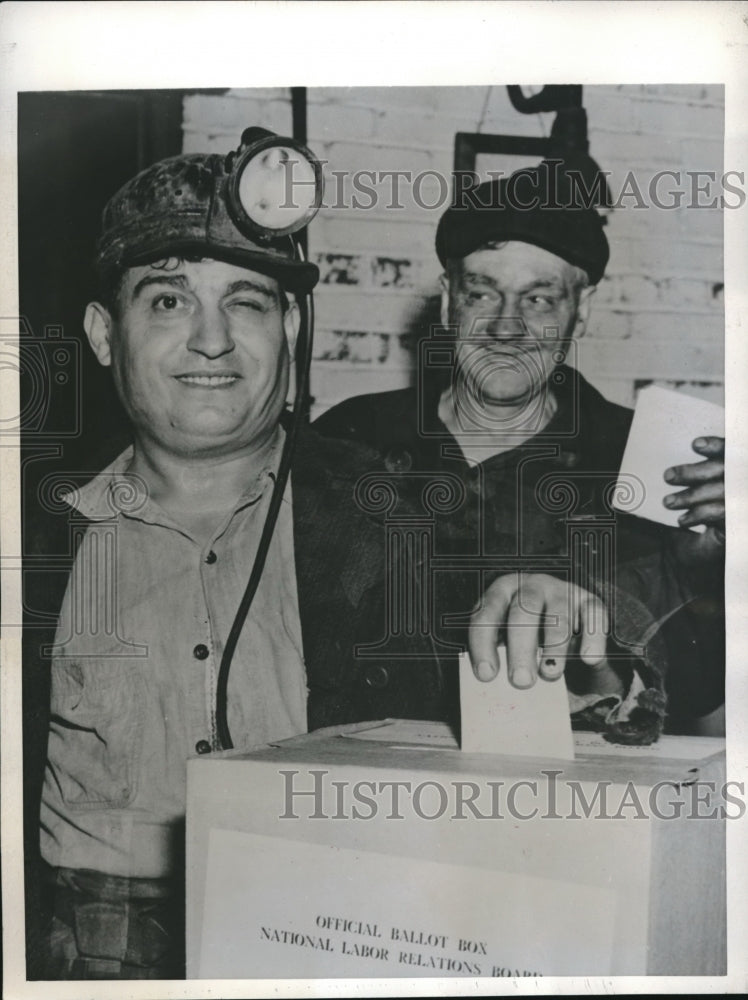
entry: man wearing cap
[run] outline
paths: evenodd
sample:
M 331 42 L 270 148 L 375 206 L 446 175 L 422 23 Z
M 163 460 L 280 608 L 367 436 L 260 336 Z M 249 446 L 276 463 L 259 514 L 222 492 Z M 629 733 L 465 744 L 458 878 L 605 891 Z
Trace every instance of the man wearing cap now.
M 49 919 L 43 934 L 28 930 L 29 978 L 170 978 L 184 976 L 183 848 L 186 758 L 222 749 L 217 703 L 219 666 L 258 548 L 280 466 L 291 356 L 300 318 L 296 298 L 313 287 L 317 268 L 296 258 L 290 237 L 254 239 L 236 222 L 240 209 L 231 201 L 232 159 L 196 153 L 156 163 L 126 184 L 106 206 L 97 254 L 101 293 L 86 309 L 84 327 L 99 362 L 109 368 L 131 423 L 133 442 L 108 468 L 75 490 L 27 534 L 36 552 L 61 558 L 73 536 L 78 543 L 64 591 L 54 594 L 54 573 L 26 591 L 27 605 L 60 619 L 54 635 L 27 629 L 24 661 L 28 822 L 41 832 L 41 866 Z M 371 456 L 350 442 L 328 441 L 307 430 L 296 452 L 259 583 L 238 640 L 227 690 L 227 724 L 237 749 L 288 737 L 322 726 L 395 714 L 415 718 L 446 718 L 450 707 L 441 667 L 428 638 L 408 646 L 403 662 L 355 661 L 354 646 L 378 641 L 384 629 L 384 537 L 381 526 L 352 502 L 355 482 L 371 467 Z M 44 689 L 43 647 L 53 639 L 50 713 L 33 701 Z M 41 892 L 32 863 L 27 876 L 27 915 L 33 925 Z M 40 724 L 49 727 L 45 767 L 39 758 Z
M 608 402 L 573 366 L 577 340 L 585 331 L 595 287 L 604 273 L 610 251 L 599 214 L 584 200 L 562 161 L 550 160 L 503 179 L 482 184 L 469 193 L 469 202 L 449 207 L 439 222 L 435 246 L 444 271 L 441 281 L 443 330 L 431 335 L 414 388 L 352 398 L 324 413 L 314 426 L 325 434 L 362 441 L 378 450 L 387 469 L 404 481 L 409 473 L 458 476 L 465 488 L 463 505 L 438 520 L 436 551 L 472 558 L 477 569 L 462 587 L 467 606 L 479 604 L 470 641 L 474 670 L 481 679 L 490 680 L 497 672 L 496 635 L 507 642 L 510 678 L 517 688 L 531 687 L 539 674 L 553 679 L 566 667 L 571 709 L 579 723 L 606 727 L 613 737 L 642 741 L 655 738 L 665 719 L 673 730 L 718 728 L 724 695 L 724 638 L 721 597 L 724 538 L 723 439 L 713 438 L 692 445 L 704 461 L 662 472 L 670 484 L 687 488 L 669 498 L 668 505 L 683 510 L 682 526 L 706 525 L 704 534 L 664 527 L 613 511 L 610 501 L 632 417 L 631 411 Z M 605 600 L 618 653 L 590 673 L 573 634 L 591 590 Z M 657 690 L 663 683 L 636 657 L 627 662 L 623 651 L 650 651 L 656 634 L 668 650 L 667 705 Z M 654 621 L 624 611 L 622 594 L 643 603 Z M 444 589 L 446 570 L 434 577 L 434 590 Z M 559 602 L 568 612 L 557 619 Z M 614 540 L 607 558 L 611 524 Z

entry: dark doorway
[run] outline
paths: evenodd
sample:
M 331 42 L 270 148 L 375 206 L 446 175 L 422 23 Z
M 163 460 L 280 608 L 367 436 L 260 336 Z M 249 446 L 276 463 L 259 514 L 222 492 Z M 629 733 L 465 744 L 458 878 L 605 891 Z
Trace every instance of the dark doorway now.
M 144 91 L 126 92 L 22 93 L 18 104 L 19 230 L 19 293 L 21 318 L 21 381 L 24 442 L 27 451 L 44 441 L 62 443 L 61 459 L 69 469 L 89 469 L 99 457 L 110 458 L 125 433 L 123 419 L 107 373 L 99 367 L 85 341 L 81 323 L 84 307 L 94 294 L 94 279 L 91 261 L 102 209 L 109 196 L 130 177 L 154 160 L 181 152 L 182 91 Z
M 54 617 L 44 613 L 61 595 L 67 573 L 53 571 L 49 554 L 41 535 L 39 512 L 54 511 L 49 483 L 77 484 L 112 460 L 127 441 L 126 425 L 107 370 L 98 366 L 82 330 L 83 310 L 96 291 L 92 262 L 103 204 L 126 180 L 153 161 L 181 152 L 183 91 L 134 91 L 126 92 L 22 93 L 18 101 L 19 283 L 24 589 L 23 715 L 24 719 L 24 812 L 26 877 L 27 979 L 38 979 L 43 973 L 36 965 L 43 914 L 39 851 L 39 802 L 46 750 L 49 703 L 49 663 L 40 652 L 54 638 Z M 69 543 L 66 524 L 62 544 Z

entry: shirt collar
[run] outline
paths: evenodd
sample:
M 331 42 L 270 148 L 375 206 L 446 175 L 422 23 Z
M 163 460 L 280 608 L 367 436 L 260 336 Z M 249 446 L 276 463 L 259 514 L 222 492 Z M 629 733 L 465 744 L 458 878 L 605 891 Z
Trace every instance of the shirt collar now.
M 88 520 L 97 521 L 111 520 L 122 514 L 150 520 L 147 510 L 159 506 L 150 499 L 146 483 L 140 476 L 127 471 L 135 450 L 131 444 L 117 458 L 85 485 L 66 494 L 62 499 Z M 279 426 L 275 439 L 261 468 L 252 476 L 248 485 L 237 501 L 234 512 L 256 501 L 275 480 L 285 436 L 284 430 Z

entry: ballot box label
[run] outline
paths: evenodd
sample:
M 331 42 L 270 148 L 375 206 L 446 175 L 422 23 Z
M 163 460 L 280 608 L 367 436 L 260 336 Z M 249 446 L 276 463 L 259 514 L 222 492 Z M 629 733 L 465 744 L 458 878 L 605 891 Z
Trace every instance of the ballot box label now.
M 205 890 L 204 930 L 197 973 L 200 978 L 307 978 L 590 975 L 609 973 L 614 935 L 615 893 L 606 887 L 440 862 L 214 828 L 209 835 Z

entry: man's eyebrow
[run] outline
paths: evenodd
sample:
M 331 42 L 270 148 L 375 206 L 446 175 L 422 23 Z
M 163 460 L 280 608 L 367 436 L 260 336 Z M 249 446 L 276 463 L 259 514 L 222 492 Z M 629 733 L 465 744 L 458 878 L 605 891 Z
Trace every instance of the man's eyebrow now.
M 541 288 L 545 288 L 564 291 L 566 286 L 562 279 L 541 279 L 533 280 L 521 289 L 522 292 L 525 292 Z
M 566 288 L 564 280 L 556 278 L 538 278 L 530 281 L 519 289 L 520 295 L 535 289 L 543 288 L 563 290 Z M 481 282 L 495 288 L 498 287 L 497 281 L 490 276 L 473 272 L 467 271 L 463 273 L 463 278 L 476 282 Z
M 258 282 L 255 282 L 248 279 L 241 279 L 231 283 L 227 288 L 225 294 L 230 295 L 236 292 L 245 291 L 257 292 L 274 301 L 278 301 L 274 290 Z
M 183 288 L 187 287 L 187 280 L 185 275 L 181 274 L 171 275 L 152 272 L 146 275 L 137 282 L 133 290 L 133 299 L 137 297 L 147 286 L 156 284 L 167 285 L 174 287 Z
M 495 286 L 496 284 L 495 280 L 488 276 L 474 272 L 468 271 L 463 271 L 461 276 L 463 279 L 467 279 L 475 281 L 481 281 Z

